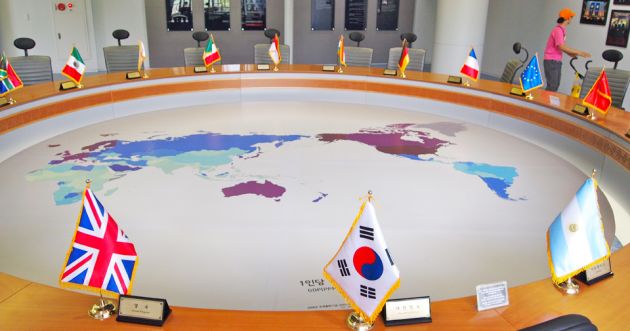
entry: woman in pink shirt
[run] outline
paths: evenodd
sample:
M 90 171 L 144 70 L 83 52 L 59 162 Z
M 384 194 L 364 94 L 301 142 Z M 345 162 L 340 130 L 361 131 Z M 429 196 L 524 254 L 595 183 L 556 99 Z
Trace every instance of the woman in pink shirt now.
M 544 54 L 544 61 L 543 61 L 545 76 L 547 85 L 545 90 L 553 91 L 557 91 L 560 83 L 562 64 L 562 52 L 566 53 L 571 57 L 581 56 L 587 58 L 591 56 L 589 53 L 579 50 L 571 48 L 565 44 L 566 34 L 566 28 L 570 23 L 575 14 L 570 8 L 564 8 L 559 13 L 558 23 L 552 30 L 547 41 Z

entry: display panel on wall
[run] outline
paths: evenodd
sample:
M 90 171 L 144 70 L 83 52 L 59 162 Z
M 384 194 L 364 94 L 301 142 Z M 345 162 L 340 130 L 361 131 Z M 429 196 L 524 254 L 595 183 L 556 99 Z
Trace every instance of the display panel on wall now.
M 630 0 L 614 0 L 613 3 L 613 4 L 620 5 L 630 5 Z
M 609 4 L 609 0 L 599 1 L 583 0 L 582 9 L 580 19 L 580 23 L 585 24 L 605 25 L 606 23 Z
M 398 30 L 399 3 L 399 0 L 378 0 L 377 5 L 377 22 L 376 29 L 377 31 L 384 30 Z
M 606 41 L 606 45 L 616 46 L 623 47 L 627 47 L 629 34 L 630 30 L 630 11 L 618 10 L 612 10 L 611 15 L 610 23 Z
M 366 30 L 367 14 L 367 0 L 345 0 L 345 30 Z
M 334 30 L 334 20 L 335 0 L 311 0 L 311 31 L 320 30 Z
M 167 31 L 193 31 L 192 14 L 192 9 L 191 4 L 192 0 L 165 0 L 166 6 L 166 11 Z
M 266 0 L 241 0 L 241 30 L 265 30 L 266 26 Z
M 208 31 L 212 30 L 215 31 L 230 31 L 230 0 L 204 0 L 204 9 L 205 29 Z

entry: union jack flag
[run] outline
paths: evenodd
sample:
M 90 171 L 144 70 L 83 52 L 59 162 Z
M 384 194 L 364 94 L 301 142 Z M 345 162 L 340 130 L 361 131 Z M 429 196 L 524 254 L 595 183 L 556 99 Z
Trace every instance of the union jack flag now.
M 138 259 L 135 247 L 98 200 L 88 186 L 84 191 L 81 210 L 72 242 L 65 261 L 64 266 L 59 278 L 61 286 L 87 289 L 108 292 L 113 295 L 130 293 Z

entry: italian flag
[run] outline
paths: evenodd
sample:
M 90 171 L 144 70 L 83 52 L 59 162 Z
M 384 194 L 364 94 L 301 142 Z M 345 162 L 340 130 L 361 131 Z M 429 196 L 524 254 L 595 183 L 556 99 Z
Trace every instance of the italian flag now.
M 214 39 L 212 35 L 211 36 L 211 37 L 207 44 L 207 46 L 203 54 L 203 59 L 206 67 L 210 66 L 215 63 L 221 60 L 221 56 L 217 47 L 214 41 Z
M 84 73 L 86 69 L 85 64 L 77 48 L 73 47 L 71 54 L 61 73 L 70 79 L 78 85 L 82 79 Z

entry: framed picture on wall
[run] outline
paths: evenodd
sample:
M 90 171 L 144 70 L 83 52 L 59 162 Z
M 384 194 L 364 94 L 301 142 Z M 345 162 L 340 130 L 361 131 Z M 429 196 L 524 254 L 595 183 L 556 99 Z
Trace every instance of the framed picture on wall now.
M 629 34 L 630 30 L 630 11 L 618 10 L 612 10 L 606 42 L 606 45 L 616 46 L 623 47 L 627 47 Z
M 368 5 L 367 0 L 345 0 L 345 30 L 367 30 L 367 7 Z
M 204 11 L 205 29 L 208 31 L 230 31 L 230 0 L 204 0 Z
M 377 0 L 377 16 L 376 31 L 382 31 L 387 30 L 394 31 L 398 30 L 399 4 L 399 0 Z
M 266 26 L 266 0 L 241 0 L 241 30 L 265 30 Z
M 580 19 L 580 23 L 583 24 L 606 25 L 607 16 L 609 5 L 609 0 L 599 1 L 583 0 L 582 9 Z
M 320 30 L 321 31 L 325 30 L 334 31 L 334 22 L 335 0 L 311 0 L 311 30 L 314 31 Z
M 614 0 L 613 3 L 613 4 L 620 5 L 630 5 L 630 0 Z
M 167 31 L 192 31 L 193 29 L 192 15 L 191 0 L 165 0 L 166 8 L 166 15 Z

